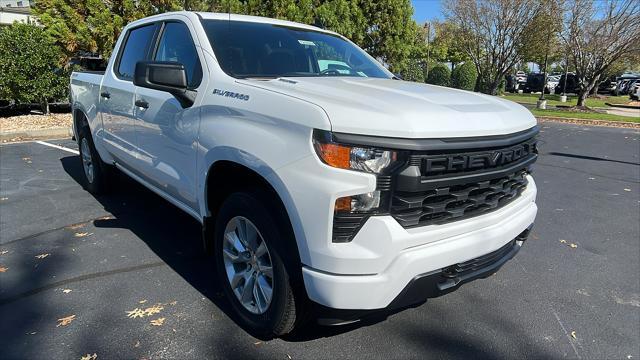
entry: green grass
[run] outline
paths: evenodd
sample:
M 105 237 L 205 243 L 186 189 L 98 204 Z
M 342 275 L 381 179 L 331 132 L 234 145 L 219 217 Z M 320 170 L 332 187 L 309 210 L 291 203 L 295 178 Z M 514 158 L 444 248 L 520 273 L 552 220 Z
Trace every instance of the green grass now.
M 623 96 L 609 96 L 603 99 L 593 98 L 587 98 L 585 105 L 589 107 L 608 107 L 605 103 L 607 102 L 613 104 L 625 104 L 630 101 L 628 94 Z M 539 98 L 540 94 L 505 94 L 503 98 L 520 103 L 535 104 Z M 544 94 L 548 105 L 558 105 L 575 106 L 577 103 L 577 96 L 568 96 L 567 102 L 563 103 L 559 101 L 561 95 L 549 94 Z
M 640 123 L 640 118 L 634 117 L 629 117 L 617 115 L 609 114 L 593 113 L 570 111 L 556 109 L 550 110 L 530 109 L 534 116 L 543 116 L 563 118 L 569 118 L 591 120 L 595 120 L 618 121 Z

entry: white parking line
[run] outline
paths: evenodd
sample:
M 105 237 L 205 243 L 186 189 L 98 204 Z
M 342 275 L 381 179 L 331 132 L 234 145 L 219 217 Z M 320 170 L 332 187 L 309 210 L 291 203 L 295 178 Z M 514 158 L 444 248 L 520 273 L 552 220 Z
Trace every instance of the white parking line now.
M 36 141 L 36 143 L 47 146 L 55 148 L 72 153 L 78 155 L 79 155 L 79 151 L 69 148 L 53 144 L 42 141 Z

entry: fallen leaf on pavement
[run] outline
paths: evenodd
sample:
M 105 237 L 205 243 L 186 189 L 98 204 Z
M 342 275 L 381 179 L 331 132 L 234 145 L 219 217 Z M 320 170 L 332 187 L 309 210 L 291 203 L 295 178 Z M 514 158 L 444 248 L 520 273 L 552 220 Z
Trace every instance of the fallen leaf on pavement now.
M 47 253 L 43 253 L 43 254 L 36 255 L 35 258 L 42 259 L 43 259 L 49 256 L 51 254 Z
M 57 320 L 59 321 L 59 322 L 56 327 L 65 326 L 69 324 L 75 319 L 76 315 L 71 315 Z
M 577 331 L 571 331 L 571 332 L 570 334 L 573 339 L 577 339 L 576 332 Z
M 87 354 L 83 356 L 82 356 L 80 360 L 96 360 L 97 358 L 97 354 L 95 353 L 93 354 Z
M 144 317 L 145 316 L 145 312 L 142 310 L 138 308 L 133 309 L 135 310 L 130 311 L 126 311 L 127 315 L 127 317 L 132 318 Z
M 145 316 L 150 316 L 159 313 L 162 309 L 163 311 L 164 307 L 160 305 L 155 305 L 151 307 L 145 309 L 144 312 L 147 315 Z
M 165 319 L 164 316 L 163 318 L 159 318 L 155 320 L 151 320 L 150 323 L 155 326 L 162 326 Z
M 72 290 L 70 289 L 65 289 L 61 291 L 66 294 L 72 292 Z
M 83 232 L 79 232 L 74 234 L 75 237 L 84 237 L 94 234 L 92 233 Z
M 0 266 L 0 273 L 3 273 L 7 271 L 8 269 L 9 268 L 5 267 Z

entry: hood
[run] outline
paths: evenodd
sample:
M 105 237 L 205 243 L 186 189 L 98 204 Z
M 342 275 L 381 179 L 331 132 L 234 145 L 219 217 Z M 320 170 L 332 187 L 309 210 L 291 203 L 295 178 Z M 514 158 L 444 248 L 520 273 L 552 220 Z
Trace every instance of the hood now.
M 324 77 L 280 78 L 266 81 L 256 80 L 238 80 L 238 82 L 295 97 L 319 105 L 327 114 L 334 132 L 405 138 L 439 138 L 484 136 L 508 134 L 528 129 L 536 125 L 536 120 L 527 109 L 515 103 L 492 96 L 455 89 L 418 83 L 388 79 Z

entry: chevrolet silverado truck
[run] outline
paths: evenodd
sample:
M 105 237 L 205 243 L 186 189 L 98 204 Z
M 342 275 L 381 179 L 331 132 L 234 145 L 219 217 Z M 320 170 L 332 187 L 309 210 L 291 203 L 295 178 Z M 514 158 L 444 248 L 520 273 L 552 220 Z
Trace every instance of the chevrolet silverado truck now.
M 530 173 L 537 156 L 537 121 L 523 106 L 492 96 L 401 80 L 355 44 L 339 34 L 304 24 L 258 17 L 214 13 L 176 12 L 149 17 L 130 23 L 123 29 L 104 73 L 72 73 L 71 86 L 74 126 L 87 190 L 94 194 L 107 190 L 114 169 L 126 174 L 201 222 L 204 247 L 217 266 L 217 276 L 240 326 L 269 337 L 286 334 L 312 319 L 327 325 L 356 321 L 372 314 L 396 311 L 457 289 L 461 284 L 491 275 L 522 247 L 536 216 L 536 187 Z

